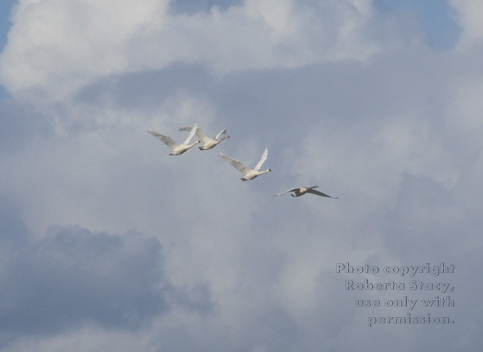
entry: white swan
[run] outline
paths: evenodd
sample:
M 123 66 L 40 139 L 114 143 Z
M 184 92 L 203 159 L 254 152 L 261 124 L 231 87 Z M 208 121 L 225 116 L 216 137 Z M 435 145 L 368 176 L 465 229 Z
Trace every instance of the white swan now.
M 293 188 L 274 195 L 275 196 L 279 196 L 289 192 L 293 192 L 291 194 L 292 197 L 298 197 L 303 195 L 307 193 L 315 194 L 320 196 L 327 197 L 335 199 L 338 199 L 338 197 L 333 197 L 319 191 L 318 191 L 314 189 L 319 187 L 315 185 L 311 187 L 303 187 Z
M 196 123 L 192 128 L 190 133 L 186 140 L 181 144 L 176 142 L 168 136 L 163 135 L 157 132 L 149 130 L 147 132 L 158 138 L 173 150 L 169 155 L 181 155 L 189 149 L 201 142 L 198 140 L 191 144 L 189 143 L 196 131 L 197 127 Z
M 208 150 L 213 148 L 225 139 L 231 138 L 226 134 L 226 128 L 221 131 L 213 138 L 208 137 L 200 128 L 196 128 L 196 134 L 201 141 L 203 142 L 203 146 L 199 147 L 200 150 Z M 179 129 L 182 131 L 191 131 L 192 127 L 190 126 L 188 127 L 183 127 Z M 220 136 L 223 134 L 224 135 L 221 139 Z
M 260 161 L 256 165 L 254 169 L 251 169 L 247 167 L 239 161 L 225 155 L 219 152 L 219 156 L 226 160 L 237 169 L 245 175 L 240 179 L 243 181 L 252 180 L 258 176 L 272 171 L 271 169 L 267 169 L 263 171 L 259 171 L 262 165 L 266 160 L 268 155 L 268 150 L 266 147 L 262 155 Z

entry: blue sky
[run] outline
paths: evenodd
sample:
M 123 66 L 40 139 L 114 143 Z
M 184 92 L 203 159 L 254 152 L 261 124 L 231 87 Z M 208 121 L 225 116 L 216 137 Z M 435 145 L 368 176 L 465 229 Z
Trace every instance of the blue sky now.
M 3 49 L 7 41 L 7 35 L 11 24 L 9 20 L 12 7 L 16 1 L 14 0 L 4 0 L 0 5 L 0 47 Z M 4 88 L 0 85 L 0 98 L 4 96 L 5 92 Z
M 3 48 L 6 42 L 6 40 L 7 34 L 11 24 L 9 20 L 10 13 L 12 8 L 15 1 L 13 0 L 6 0 L 8 1 L 3 1 L 0 5 L 0 21 L 1 25 L 0 26 L 1 40 L 0 44 L 2 48 Z
M 251 0 L 209 1 L 125 0 L 122 7 L 111 0 L 21 1 L 12 27 L 3 19 L 2 38 L 10 37 L 0 56 L 0 83 L 6 92 L 0 100 L 0 350 L 5 351 L 90 351 L 105 350 L 128 351 L 409 351 L 481 351 L 482 283 L 478 279 L 483 260 L 481 182 L 483 174 L 482 111 L 483 73 L 481 66 L 483 30 L 479 0 L 449 1 L 333 1 Z M 146 131 L 153 130 L 182 142 L 188 135 L 179 128 L 196 124 L 211 138 L 224 128 L 230 137 L 211 150 L 200 151 L 196 146 L 180 156 L 169 156 L 170 148 Z M 221 152 L 253 167 L 266 147 L 269 155 L 262 167 L 273 171 L 246 182 L 239 181 L 242 174 L 217 155 Z M 382 271 L 384 267 L 427 266 L 454 265 L 456 271 L 435 277 L 423 272 L 409 278 Z M 340 198 L 272 196 L 291 187 L 319 185 L 318 190 Z M 360 287 L 393 282 L 406 283 L 407 290 L 348 290 L 346 280 L 358 281 Z M 380 267 L 380 273 L 336 273 L 337 264 Z M 432 324 L 392 324 L 390 317 L 433 317 Z M 424 308 L 422 301 L 449 296 L 456 306 Z M 414 309 L 387 306 L 408 299 L 416 302 Z M 426 283 L 423 290 L 409 290 L 411 279 Z M 380 306 L 358 307 L 355 302 L 362 299 Z M 455 289 L 446 294 L 438 289 L 448 282 Z M 10 7 L 4 1 L 1 15 L 6 20 Z M 447 316 L 455 324 L 435 324 Z
M 421 22 L 431 39 L 432 45 L 439 50 L 448 50 L 455 44 L 458 39 L 460 29 L 456 21 L 454 10 L 450 7 L 446 1 L 432 0 L 419 1 L 415 0 L 409 0 L 405 1 L 397 0 L 381 0 L 390 10 L 399 11 L 410 11 L 415 14 L 417 20 Z

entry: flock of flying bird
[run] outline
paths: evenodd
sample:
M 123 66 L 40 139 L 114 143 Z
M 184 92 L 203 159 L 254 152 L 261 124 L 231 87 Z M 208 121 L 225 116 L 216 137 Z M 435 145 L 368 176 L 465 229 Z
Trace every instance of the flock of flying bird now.
M 226 129 L 223 129 L 213 138 L 208 137 L 196 124 L 194 126 L 184 127 L 180 128 L 180 131 L 189 131 L 189 135 L 183 143 L 178 143 L 168 136 L 149 130 L 147 132 L 158 138 L 173 150 L 169 155 L 181 155 L 194 146 L 199 143 L 204 143 L 199 148 L 201 151 L 208 150 L 213 148 L 224 140 L 230 138 L 226 133 Z M 252 170 L 239 161 L 219 152 L 219 156 L 229 162 L 229 163 L 243 174 L 242 181 L 252 180 L 261 175 L 272 171 L 271 169 L 259 170 L 268 157 L 268 150 L 266 147 L 259 161 Z M 333 197 L 317 190 L 318 186 L 315 185 L 311 187 L 296 187 L 276 194 L 273 196 L 279 196 L 291 192 L 291 197 L 298 197 L 308 193 L 330 198 L 336 199 L 339 197 Z M 191 140 L 195 134 L 200 139 L 190 144 Z

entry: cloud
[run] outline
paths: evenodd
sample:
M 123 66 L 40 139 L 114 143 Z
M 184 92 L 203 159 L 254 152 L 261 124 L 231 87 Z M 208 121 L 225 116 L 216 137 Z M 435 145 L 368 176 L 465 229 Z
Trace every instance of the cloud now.
M 470 350 L 481 341 L 475 327 L 480 320 L 480 283 L 467 277 L 476 277 L 481 266 L 480 205 L 475 193 L 482 175 L 480 106 L 481 50 L 478 45 L 436 53 L 426 41 L 420 25 L 371 1 L 317 1 L 301 4 L 294 1 L 191 2 L 151 2 L 116 4 L 109 2 L 21 1 L 16 9 L 8 46 L 0 59 L 2 80 L 13 98 L 0 104 L 3 118 L 0 145 L 0 191 L 3 201 L 0 213 L 1 290 L 0 319 L 6 350 L 105 349 L 260 351 L 387 349 L 425 351 L 430 340 L 442 350 Z M 355 265 L 424 265 L 427 261 L 455 263 L 458 272 L 447 279 L 456 285 L 456 308 L 429 312 L 451 315 L 458 323 L 450 327 L 379 326 L 366 330 L 368 314 L 405 315 L 405 310 L 355 308 L 355 298 L 400 299 L 400 292 L 347 292 L 344 279 L 385 279 L 377 276 L 343 276 L 335 273 L 335 263 L 348 261 Z M 179 157 L 170 157 L 168 147 L 145 132 L 150 128 L 180 140 L 187 136 L 178 128 L 196 122 L 211 136 L 226 127 L 231 138 L 211 151 L 191 150 Z M 270 150 L 266 165 L 274 171 L 249 182 L 240 182 L 238 173 L 217 156 L 218 150 L 252 165 L 266 146 Z M 273 197 L 274 193 L 303 184 L 318 184 L 322 190 L 340 199 Z M 433 297 L 435 292 L 410 292 L 414 299 Z
M 220 74 L 247 69 L 268 69 L 278 67 L 292 67 L 335 60 L 363 60 L 380 51 L 385 42 L 403 43 L 407 40 L 396 32 L 368 19 L 380 16 L 368 1 L 335 1 L 307 3 L 302 5 L 286 0 L 277 2 L 277 11 L 273 11 L 273 2 L 269 0 L 257 1 L 246 1 L 241 5 L 221 9 L 214 5 L 209 12 L 198 12 L 192 15 L 174 15 L 169 12 L 169 1 L 145 1 L 141 4 L 131 0 L 118 7 L 111 1 L 63 2 L 52 0 L 40 3 L 24 0 L 15 7 L 12 18 L 13 25 L 9 34 L 9 41 L 0 59 L 0 75 L 2 84 L 11 92 L 42 105 L 45 100 L 60 101 L 100 78 L 119 73 L 161 69 L 177 62 L 202 64 Z M 53 81 L 58 82 L 55 86 L 49 85 Z
M 471 45 L 476 41 L 480 41 L 483 36 L 483 27 L 480 20 L 479 14 L 483 10 L 483 6 L 480 1 L 474 0 L 465 0 L 461 1 L 449 0 L 449 4 L 457 11 L 456 17 L 460 25 L 463 29 L 461 35 L 460 42 L 464 45 Z
M 0 321 L 0 334 L 4 343 L 13 337 L 57 334 L 93 324 L 110 329 L 136 330 L 152 321 L 154 317 L 168 313 L 175 305 L 192 312 L 209 313 L 213 308 L 209 290 L 200 284 L 192 288 L 177 289 L 172 285 L 166 271 L 165 257 L 158 240 L 133 232 L 121 236 L 94 232 L 78 226 L 52 227 L 43 239 L 36 240 L 13 209 L 2 208 L 0 220 L 0 249 L 2 253 Z
M 209 13 L 212 8 L 215 7 L 224 11 L 225 11 L 231 7 L 238 6 L 243 6 L 243 0 L 206 0 L 198 1 L 194 2 L 189 0 L 176 0 L 170 2 L 169 7 L 169 11 L 175 15 L 179 15 L 183 14 L 190 15 L 194 15 L 200 12 L 204 12 Z

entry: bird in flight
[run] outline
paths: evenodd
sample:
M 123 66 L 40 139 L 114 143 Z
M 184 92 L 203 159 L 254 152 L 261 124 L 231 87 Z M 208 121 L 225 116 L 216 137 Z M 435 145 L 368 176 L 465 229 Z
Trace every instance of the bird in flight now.
M 201 142 L 198 140 L 191 144 L 189 144 L 197 129 L 196 123 L 191 129 L 189 135 L 185 141 L 181 145 L 168 136 L 159 133 L 151 130 L 148 130 L 147 132 L 158 138 L 173 150 L 169 155 L 181 155 L 189 149 Z
M 291 195 L 293 197 L 298 197 L 302 196 L 307 193 L 309 193 L 324 197 L 332 198 L 334 199 L 338 199 L 338 197 L 333 197 L 322 192 L 315 190 L 319 186 L 315 185 L 311 187 L 299 187 L 290 189 L 274 195 L 275 196 L 279 196 L 287 193 L 292 192 Z
M 254 169 L 250 169 L 239 161 L 223 154 L 220 151 L 218 155 L 228 161 L 231 165 L 243 173 L 244 176 L 240 179 L 243 181 L 252 180 L 258 176 L 272 171 L 271 169 L 267 169 L 260 172 L 261 165 L 266 161 L 268 154 L 268 150 L 266 147 L 263 153 L 260 160 L 256 165 Z
M 225 139 L 230 138 L 226 133 L 226 128 L 221 131 L 213 138 L 208 137 L 200 128 L 197 128 L 195 134 L 196 132 L 197 137 L 203 142 L 203 145 L 198 149 L 203 150 L 208 150 L 213 148 Z M 193 127 L 189 126 L 187 127 L 183 127 L 179 129 L 182 131 L 191 131 Z M 225 135 L 221 138 L 220 137 L 221 135 Z

